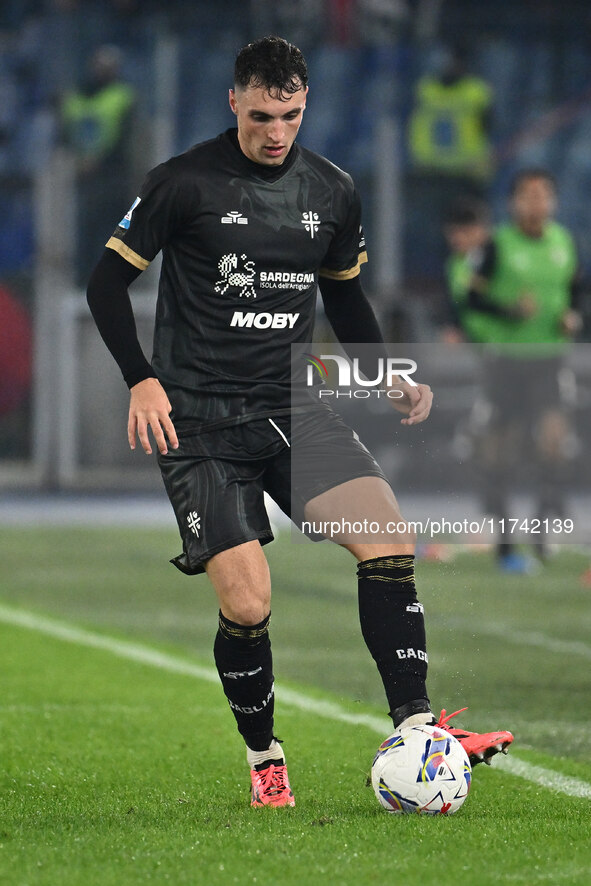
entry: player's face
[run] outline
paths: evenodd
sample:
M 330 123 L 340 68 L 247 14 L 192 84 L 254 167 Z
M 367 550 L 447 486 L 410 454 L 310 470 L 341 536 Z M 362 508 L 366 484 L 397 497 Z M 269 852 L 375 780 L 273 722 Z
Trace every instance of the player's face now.
M 482 223 L 472 223 L 468 224 L 454 224 L 445 226 L 445 235 L 450 248 L 453 253 L 461 255 L 466 255 L 478 248 L 484 245 L 489 236 L 489 230 L 487 225 Z
M 283 163 L 296 137 L 301 124 L 306 102 L 307 87 L 283 99 L 276 94 L 271 94 L 262 87 L 249 87 L 230 90 L 229 98 L 231 107 L 237 118 L 239 144 L 244 154 L 252 161 L 267 165 L 279 165 Z
M 553 185 L 543 178 L 531 178 L 522 181 L 512 199 L 512 207 L 514 216 L 518 224 L 527 232 L 538 233 L 554 213 L 556 206 L 556 200 Z

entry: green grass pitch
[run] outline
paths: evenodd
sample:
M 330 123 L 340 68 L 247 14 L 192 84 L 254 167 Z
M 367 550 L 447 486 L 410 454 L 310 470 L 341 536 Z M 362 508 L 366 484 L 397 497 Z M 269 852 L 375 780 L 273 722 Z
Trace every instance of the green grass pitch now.
M 0 620 L 0 883 L 12 886 L 124 886 L 149 883 L 194 884 L 422 884 L 426 886 L 553 883 L 586 886 L 591 882 L 590 670 L 591 592 L 577 581 L 588 557 L 566 549 L 534 577 L 499 576 L 488 554 L 461 554 L 448 564 L 417 563 L 418 592 L 426 610 L 430 656 L 430 692 L 433 703 L 451 710 L 468 705 L 459 723 L 473 729 L 510 728 L 517 736 L 511 755 L 475 769 L 472 792 L 461 811 L 449 818 L 391 816 L 382 811 L 365 781 L 380 736 L 374 729 L 316 714 L 281 700 L 282 687 L 350 713 L 384 717 L 381 684 L 358 631 L 353 558 L 327 544 L 299 546 L 283 535 L 267 549 L 274 582 L 272 634 L 277 682 L 277 732 L 285 741 L 296 808 L 252 810 L 248 804 L 249 779 L 242 746 L 220 687 L 210 681 L 121 657 L 108 648 L 93 648 Z M 147 647 L 209 669 L 217 608 L 205 578 L 187 579 L 166 563 L 179 547 L 173 530 L 3 529 L 0 538 L 0 602 L 8 611 L 25 610 L 102 635 Z M 527 779 L 513 773 L 510 762 L 524 764 Z

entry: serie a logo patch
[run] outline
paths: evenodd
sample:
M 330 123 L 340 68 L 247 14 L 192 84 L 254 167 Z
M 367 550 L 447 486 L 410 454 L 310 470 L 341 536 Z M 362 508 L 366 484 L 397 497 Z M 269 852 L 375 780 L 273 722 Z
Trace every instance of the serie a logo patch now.
M 132 216 L 135 209 L 141 201 L 141 198 L 138 196 L 128 211 L 120 222 L 118 226 L 125 229 L 129 229 Z

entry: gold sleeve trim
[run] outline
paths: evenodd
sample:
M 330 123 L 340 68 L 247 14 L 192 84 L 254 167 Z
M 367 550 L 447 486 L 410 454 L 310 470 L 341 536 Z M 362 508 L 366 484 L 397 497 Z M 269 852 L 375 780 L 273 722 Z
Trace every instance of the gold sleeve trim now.
M 361 265 L 369 260 L 366 252 L 365 251 L 359 254 L 357 264 L 351 268 L 341 271 L 337 271 L 326 268 L 320 268 L 319 272 L 319 276 L 335 280 L 344 280 L 351 279 L 359 275 Z
M 143 258 L 132 250 L 122 241 L 115 237 L 111 237 L 106 244 L 106 247 L 112 249 L 122 256 L 124 259 L 137 268 L 142 271 L 146 270 L 150 263 L 149 261 Z

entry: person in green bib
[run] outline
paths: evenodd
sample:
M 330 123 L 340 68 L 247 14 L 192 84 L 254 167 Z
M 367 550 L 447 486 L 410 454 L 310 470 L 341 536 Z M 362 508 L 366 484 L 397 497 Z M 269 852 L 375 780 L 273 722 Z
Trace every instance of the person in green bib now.
M 444 235 L 449 252 L 444 267 L 444 285 L 445 295 L 441 309 L 439 320 L 441 340 L 449 344 L 460 343 L 471 339 L 471 328 L 474 316 L 480 318 L 480 313 L 473 311 L 468 304 L 468 295 L 470 291 L 475 264 L 491 236 L 490 214 L 487 204 L 478 198 L 468 197 L 460 197 L 449 206 L 445 214 Z
M 581 286 L 576 246 L 570 231 L 553 219 L 557 203 L 556 186 L 552 175 L 544 169 L 532 168 L 520 171 L 515 177 L 510 192 L 511 220 L 496 227 L 488 243 L 465 259 L 472 271 L 464 288 L 451 278 L 453 264 L 448 271 L 451 292 L 465 340 L 486 345 L 484 391 L 490 417 L 481 444 L 482 464 L 486 478 L 486 508 L 499 518 L 499 527 L 507 526 L 509 493 L 516 489 L 516 471 L 520 471 L 524 452 L 530 452 L 538 499 L 536 518 L 542 522 L 549 516 L 563 516 L 562 490 L 566 468 L 566 455 L 571 434 L 564 395 L 566 371 L 563 365 L 565 346 L 581 328 L 580 302 Z M 509 572 L 531 572 L 535 562 L 516 552 L 510 534 L 505 527 L 498 548 L 500 567 Z M 531 535 L 537 554 L 543 555 L 542 534 Z

